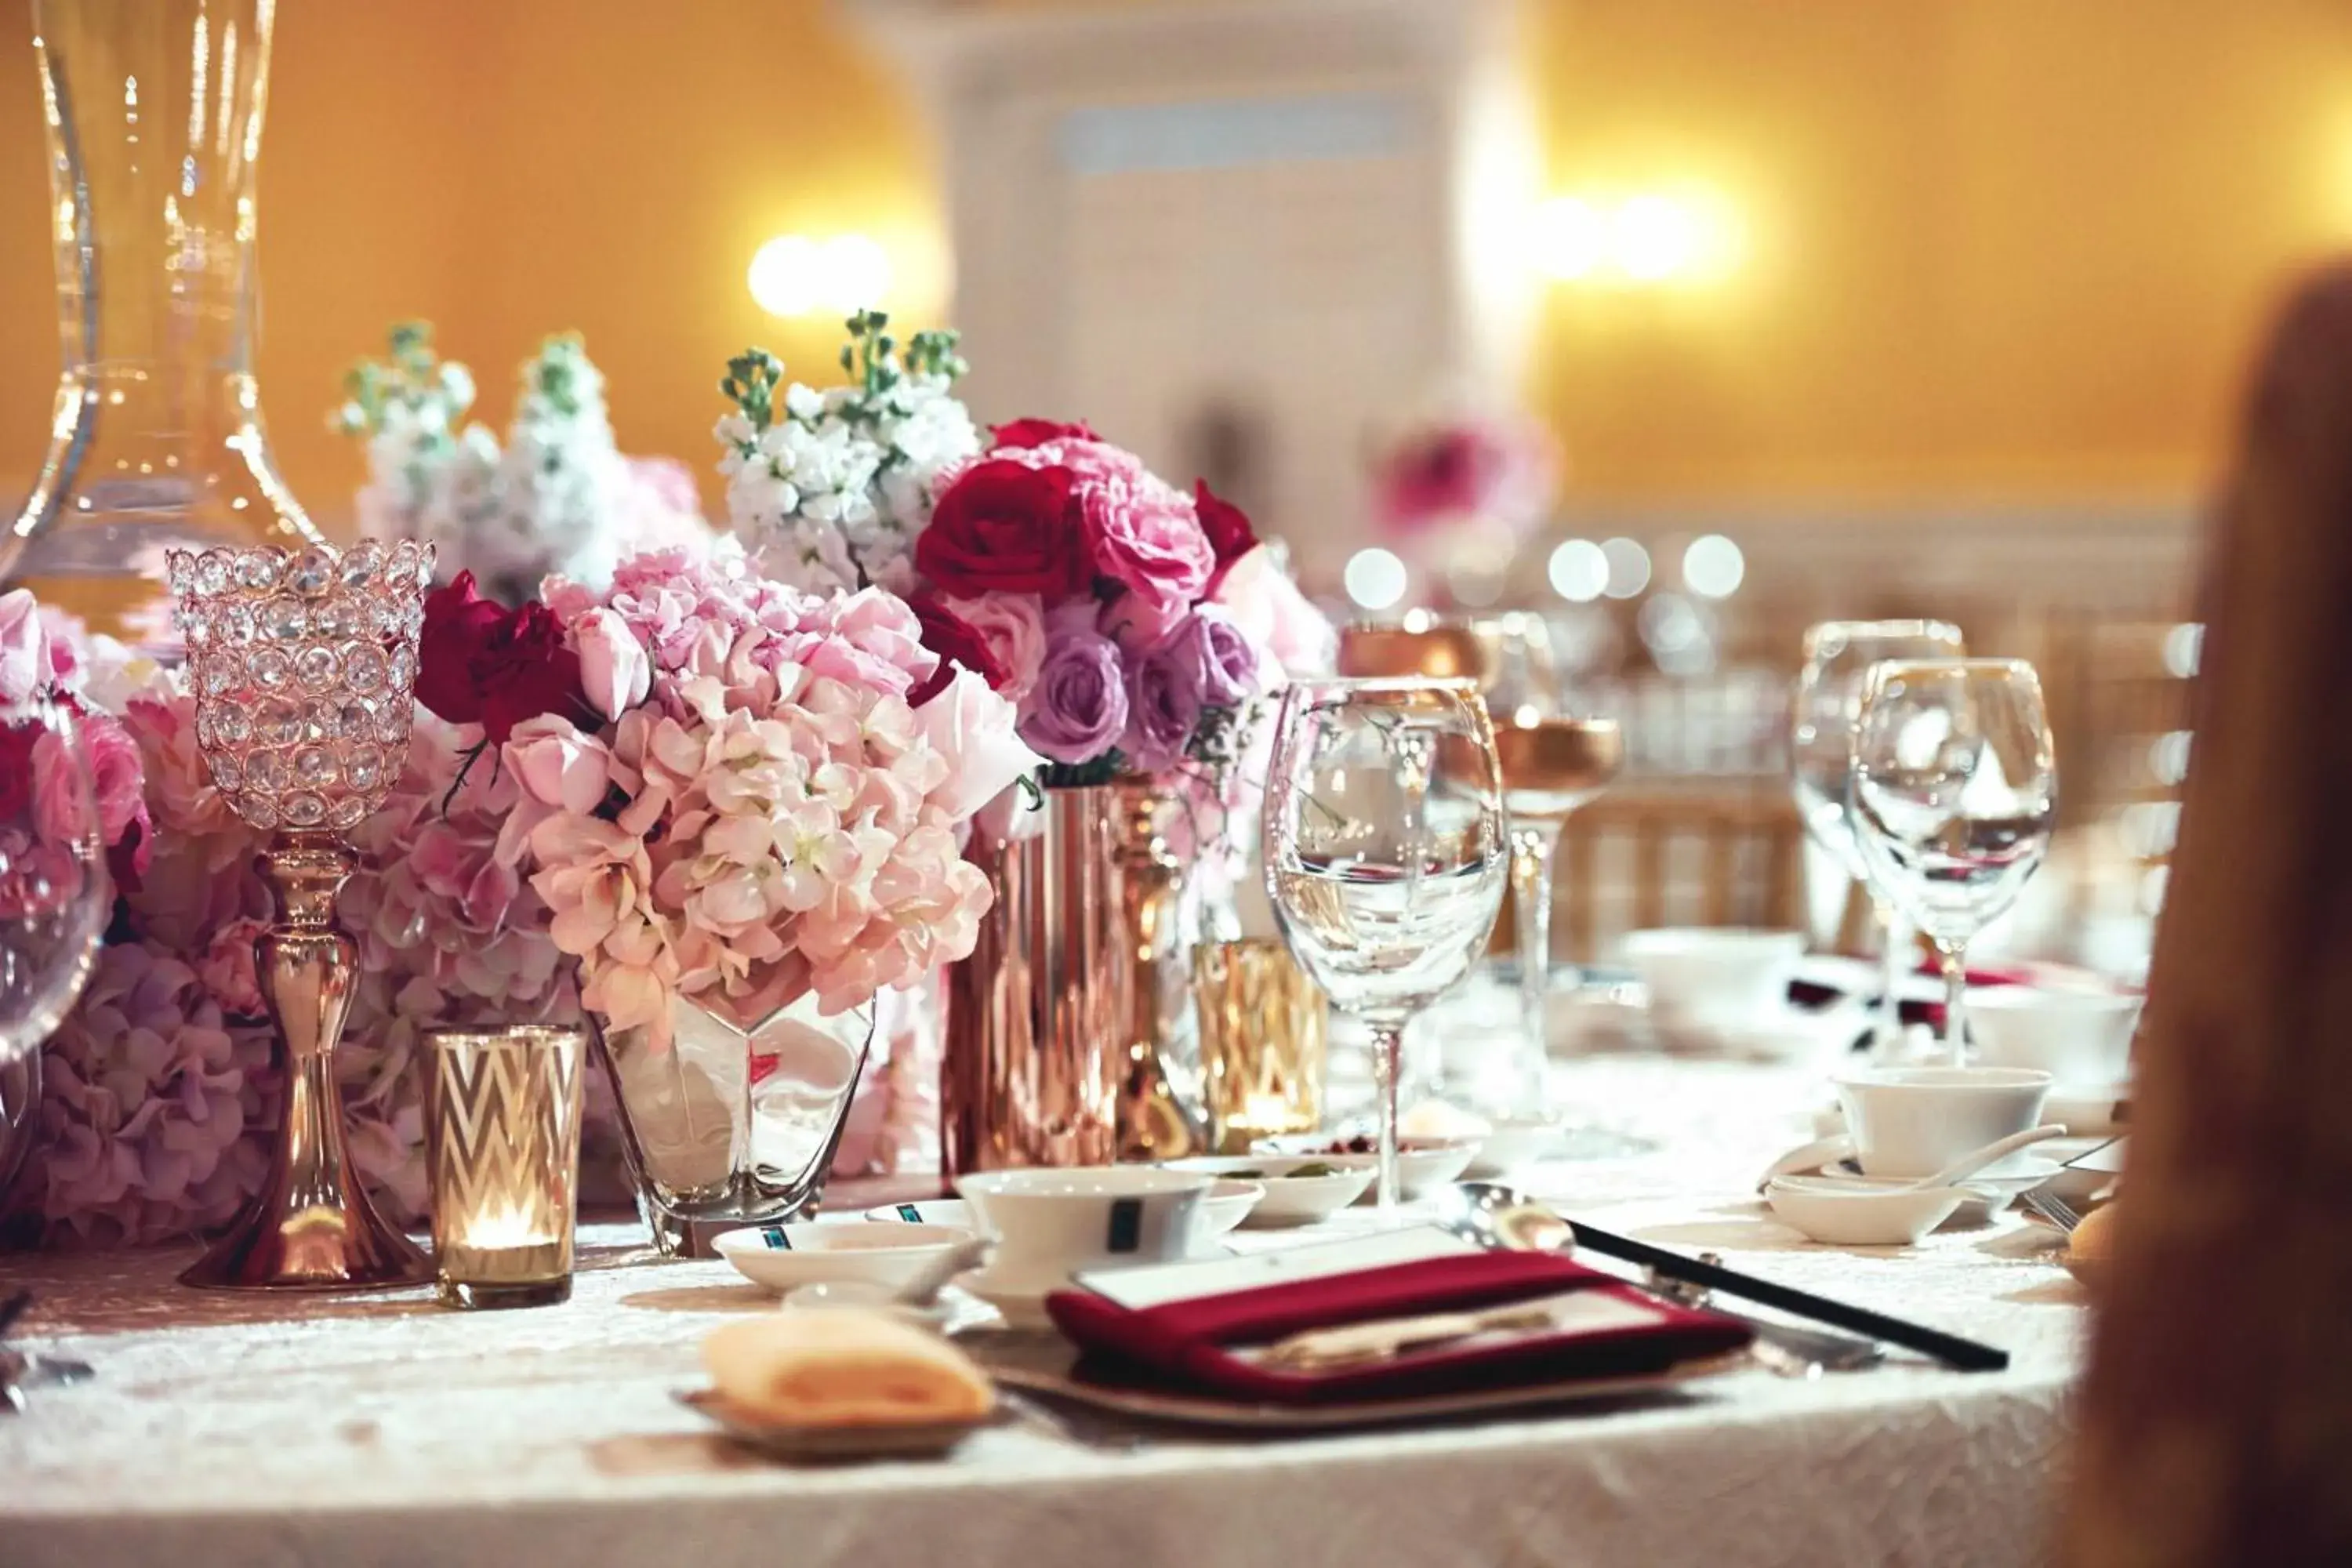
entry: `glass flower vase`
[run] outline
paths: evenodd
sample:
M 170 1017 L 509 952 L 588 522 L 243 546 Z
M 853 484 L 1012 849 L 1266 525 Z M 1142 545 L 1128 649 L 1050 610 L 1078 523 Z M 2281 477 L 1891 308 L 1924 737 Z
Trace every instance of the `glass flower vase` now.
M 161 633 L 162 620 L 142 614 L 160 595 L 163 548 L 265 542 L 298 546 L 321 539 L 278 475 L 267 441 L 252 364 L 257 311 L 256 190 L 275 6 L 272 0 L 34 0 L 35 47 L 43 92 L 52 194 L 49 206 L 62 363 L 44 466 L 0 547 L 0 577 L 89 618 L 97 629 L 147 639 Z
M 873 1008 L 822 1016 L 809 996 L 748 1026 L 683 996 L 672 999 L 670 1040 L 657 1043 L 646 1028 L 600 1029 L 598 1038 L 617 1105 L 624 1152 L 639 1210 L 663 1256 L 712 1258 L 711 1239 L 723 1230 L 790 1222 L 814 1214 L 872 1043 Z

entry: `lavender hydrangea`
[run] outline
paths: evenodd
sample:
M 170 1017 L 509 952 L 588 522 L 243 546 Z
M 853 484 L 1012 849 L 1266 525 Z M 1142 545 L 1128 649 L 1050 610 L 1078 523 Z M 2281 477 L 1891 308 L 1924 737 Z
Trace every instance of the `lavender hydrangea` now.
M 32 1218 L 49 1245 L 88 1247 L 152 1244 L 223 1226 L 259 1187 L 268 1165 L 268 1131 L 277 1117 L 268 1026 L 228 1023 L 191 967 L 157 944 L 106 946 L 79 1005 L 44 1047 L 42 1095 L 36 1113 L 40 1152 L 22 1174 L 9 1206 Z

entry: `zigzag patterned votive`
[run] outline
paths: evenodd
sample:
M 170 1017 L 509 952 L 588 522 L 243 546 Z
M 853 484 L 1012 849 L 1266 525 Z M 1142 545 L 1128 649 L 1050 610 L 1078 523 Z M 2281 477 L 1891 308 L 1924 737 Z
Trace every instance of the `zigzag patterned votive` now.
M 571 1293 L 586 1037 L 579 1028 L 536 1025 L 477 1029 L 444 1028 L 425 1031 L 431 1057 L 426 1132 L 433 1231 L 441 1300 L 449 1305 L 474 1310 L 539 1305 L 566 1300 Z

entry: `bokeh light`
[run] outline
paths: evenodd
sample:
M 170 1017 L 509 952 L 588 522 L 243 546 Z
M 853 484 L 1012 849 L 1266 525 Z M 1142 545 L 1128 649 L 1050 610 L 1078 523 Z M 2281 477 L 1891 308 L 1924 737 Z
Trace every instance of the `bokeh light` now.
M 1556 593 L 1571 603 L 1588 603 L 1601 596 L 1609 582 L 1609 562 L 1601 546 L 1586 539 L 1570 539 L 1559 544 L 1550 554 L 1548 569 L 1549 579 Z
M 1409 575 L 1403 561 L 1392 552 L 1374 546 L 1357 552 L 1348 562 L 1343 574 L 1344 587 L 1350 600 L 1366 610 L 1379 610 L 1390 607 L 1404 596 L 1409 585 Z

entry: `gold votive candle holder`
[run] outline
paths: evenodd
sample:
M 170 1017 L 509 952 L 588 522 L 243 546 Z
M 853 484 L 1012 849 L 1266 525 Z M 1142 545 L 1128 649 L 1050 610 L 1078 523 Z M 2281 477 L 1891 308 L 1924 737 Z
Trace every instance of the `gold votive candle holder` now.
M 425 1033 L 430 1055 L 426 1127 L 433 1236 L 440 1298 L 447 1305 L 468 1309 L 497 1309 L 560 1303 L 571 1295 L 587 1038 L 583 1029 L 562 1026 L 530 1025 L 485 1028 L 438 1028 Z
M 1194 991 L 1208 1115 L 1213 1144 L 1221 1153 L 1247 1153 L 1254 1140 L 1270 1135 L 1316 1131 L 1322 1123 L 1328 1010 L 1326 996 L 1277 939 L 1251 939 L 1202 944 L 1194 952 Z

